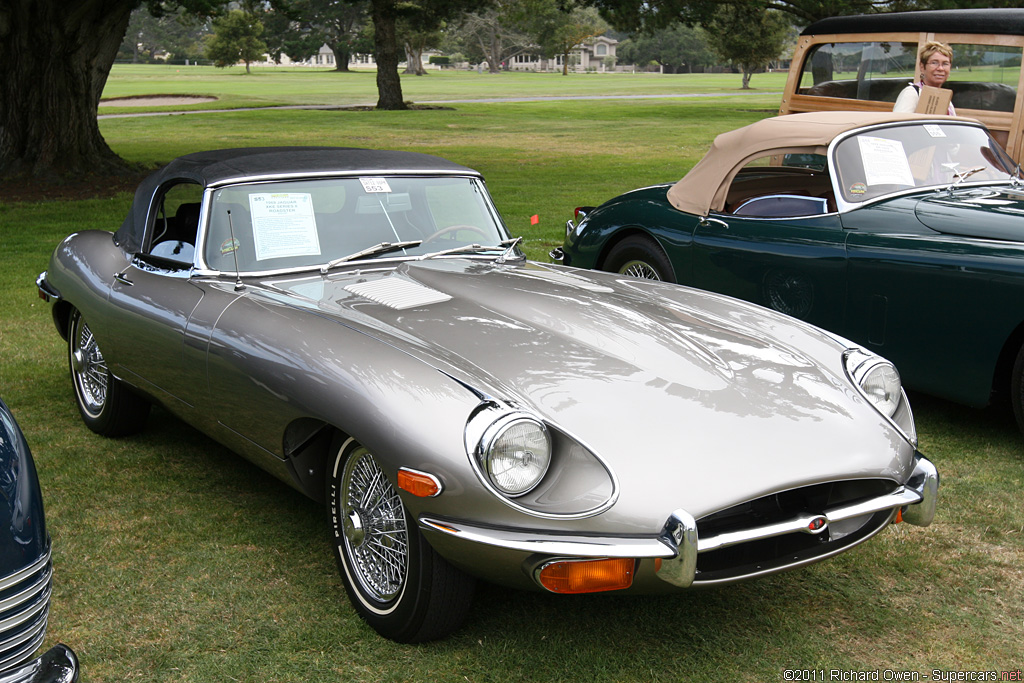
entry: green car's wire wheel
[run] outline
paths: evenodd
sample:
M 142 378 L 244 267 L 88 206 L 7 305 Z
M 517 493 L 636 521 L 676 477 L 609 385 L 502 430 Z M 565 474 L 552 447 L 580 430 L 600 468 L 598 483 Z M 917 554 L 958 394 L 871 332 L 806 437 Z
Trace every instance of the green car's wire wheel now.
M 661 280 L 659 274 L 649 263 L 639 260 L 635 260 L 625 263 L 618 271 L 619 273 L 633 277 L 644 279 Z
M 671 282 L 676 282 L 671 264 L 661 247 L 652 239 L 644 235 L 631 235 L 615 244 L 609 252 L 601 269 L 638 278 Z
M 814 290 L 813 285 L 807 277 L 797 272 L 778 270 L 773 270 L 765 275 L 764 286 L 765 298 L 769 306 L 773 309 L 791 316 L 804 319 L 811 313 L 814 297 Z
M 333 447 L 327 481 L 327 511 L 331 541 L 346 590 L 355 609 L 368 624 L 383 636 L 399 642 L 411 643 L 445 637 L 460 626 L 469 610 L 475 585 L 474 580 L 446 562 L 426 541 L 376 457 L 353 438 Z

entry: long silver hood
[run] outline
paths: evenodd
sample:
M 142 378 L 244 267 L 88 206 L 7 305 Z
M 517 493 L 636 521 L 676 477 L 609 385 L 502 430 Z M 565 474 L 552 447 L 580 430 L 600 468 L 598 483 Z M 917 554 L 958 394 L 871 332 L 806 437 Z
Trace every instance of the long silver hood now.
M 437 259 L 407 263 L 392 271 L 371 271 L 277 281 L 263 291 L 269 296 L 339 320 L 421 359 L 482 393 L 521 404 L 575 437 L 606 461 L 619 479 L 625 507 L 634 508 L 657 497 L 685 506 L 696 517 L 723 507 L 723 488 L 738 502 L 790 487 L 846 478 L 885 478 L 902 482 L 909 476 L 913 447 L 859 396 L 842 371 L 842 345 L 832 337 L 800 322 L 727 297 L 604 273 L 535 264 L 504 265 L 461 259 Z M 707 482 L 729 482 L 729 486 L 709 487 Z M 629 501 L 630 492 L 646 500 Z

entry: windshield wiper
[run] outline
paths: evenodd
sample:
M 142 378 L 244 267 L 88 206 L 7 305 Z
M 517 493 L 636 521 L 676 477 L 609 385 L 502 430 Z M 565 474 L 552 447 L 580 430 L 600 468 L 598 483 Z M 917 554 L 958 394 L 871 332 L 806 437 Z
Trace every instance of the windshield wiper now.
M 945 167 L 954 175 L 955 179 L 946 190 L 951 196 L 955 187 L 971 176 L 981 171 L 986 170 L 985 166 L 974 167 L 965 171 L 961 171 L 958 169 L 959 163 L 950 163 L 941 165 Z
M 355 253 L 335 259 L 322 266 L 320 270 L 321 274 L 325 274 L 332 268 L 343 263 L 362 258 L 386 253 L 420 245 L 423 240 L 414 240 L 394 243 L 386 242 L 382 242 L 378 244 L 367 248 Z
M 423 260 L 445 255 L 461 253 L 473 252 L 494 251 L 501 248 L 502 245 L 492 246 L 485 246 L 478 244 L 469 244 L 440 251 L 424 254 L 416 257 L 416 260 Z
M 523 241 L 523 237 L 520 236 L 513 239 L 504 241 L 500 244 L 505 247 L 506 247 L 502 254 L 496 259 L 496 263 L 502 264 L 511 257 L 518 245 Z M 520 256 L 525 259 L 525 253 Z

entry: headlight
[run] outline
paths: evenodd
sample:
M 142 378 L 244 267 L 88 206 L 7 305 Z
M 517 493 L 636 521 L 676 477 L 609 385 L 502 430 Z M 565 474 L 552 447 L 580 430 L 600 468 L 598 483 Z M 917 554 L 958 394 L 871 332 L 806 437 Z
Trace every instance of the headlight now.
M 872 405 L 884 415 L 890 418 L 894 416 L 900 404 L 902 393 L 901 380 L 896 368 L 888 361 L 876 355 L 860 349 L 853 349 L 846 352 L 844 359 L 846 370 L 850 378 Z
M 535 419 L 520 413 L 508 415 L 494 423 L 487 429 L 482 440 L 478 457 L 481 467 L 494 487 L 503 494 L 513 497 L 523 495 L 537 486 L 547 471 L 551 460 L 551 439 L 545 426 Z

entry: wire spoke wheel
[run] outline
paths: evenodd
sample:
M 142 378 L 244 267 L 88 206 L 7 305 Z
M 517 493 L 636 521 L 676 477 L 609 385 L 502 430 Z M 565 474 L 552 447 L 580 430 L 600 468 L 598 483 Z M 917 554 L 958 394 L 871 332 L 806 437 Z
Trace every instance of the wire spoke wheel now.
M 429 545 L 377 458 L 366 447 L 349 438 L 334 445 L 326 483 L 327 513 L 332 544 L 346 591 L 357 613 L 382 636 L 403 643 L 422 642 L 444 637 L 460 626 L 469 610 L 474 590 L 474 580 L 451 565 Z
M 72 310 L 69 320 L 67 348 L 70 374 L 75 393 L 76 402 L 83 421 L 92 431 L 107 436 L 120 436 L 137 432 L 143 428 L 151 406 L 148 400 L 133 392 L 110 372 L 106 359 L 92 330 L 78 310 Z
M 611 248 L 601 268 L 606 271 L 636 278 L 658 281 L 675 282 L 674 270 L 670 261 L 660 245 L 650 236 L 635 234 L 623 238 Z
M 364 447 L 358 447 L 347 460 L 342 478 L 341 520 L 344 526 L 344 541 L 348 553 L 353 561 L 353 572 L 359 584 L 369 597 L 381 603 L 391 601 L 401 594 L 407 580 L 409 569 L 409 536 L 404 507 L 397 493 L 372 456 Z
M 107 365 L 98 344 L 87 323 L 78 314 L 72 326 L 69 341 L 71 347 L 69 351 L 71 370 L 76 391 L 82 410 L 94 417 L 98 417 L 106 404 L 109 385 L 109 375 Z
M 621 266 L 618 272 L 621 274 L 637 278 L 653 280 L 661 280 L 658 273 L 649 263 L 638 260 L 634 260 L 626 263 Z

